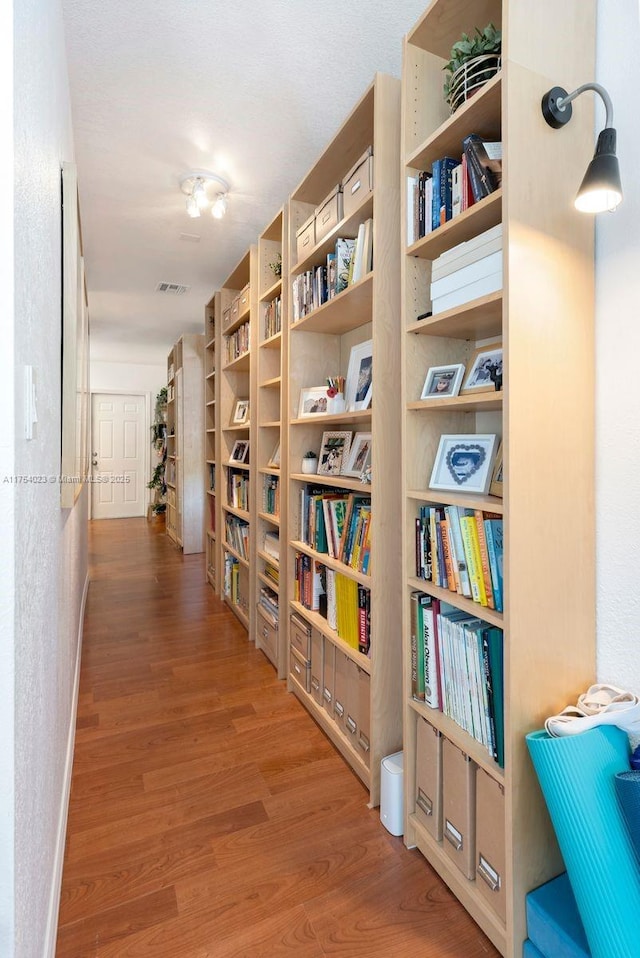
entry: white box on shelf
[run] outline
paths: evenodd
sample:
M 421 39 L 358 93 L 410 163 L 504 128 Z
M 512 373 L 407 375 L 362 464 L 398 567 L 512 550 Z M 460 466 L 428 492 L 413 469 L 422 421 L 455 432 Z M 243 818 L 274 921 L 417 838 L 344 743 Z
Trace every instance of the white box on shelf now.
M 432 281 L 430 291 L 431 299 L 435 300 L 441 297 L 502 270 L 502 251 L 498 250 L 471 263 L 453 271 L 448 275 L 436 280 Z
M 432 302 L 432 311 L 433 315 L 462 305 L 482 296 L 501 290 L 503 285 L 503 277 L 502 268 L 500 270 L 465 286 L 455 290 L 448 294 L 440 297 Z

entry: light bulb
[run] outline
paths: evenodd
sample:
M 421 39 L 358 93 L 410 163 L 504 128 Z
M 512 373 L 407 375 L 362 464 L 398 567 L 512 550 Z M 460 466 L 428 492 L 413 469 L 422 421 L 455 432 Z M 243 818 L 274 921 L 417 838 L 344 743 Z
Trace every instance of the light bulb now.
M 192 191 L 192 194 L 200 210 L 204 209 L 208 204 L 208 198 L 206 192 L 205 183 L 201 178 L 197 178 Z
M 216 199 L 212 207 L 212 214 L 214 218 L 219 219 L 223 218 L 226 212 L 227 206 L 227 201 L 224 194 L 219 194 Z
M 193 218 L 196 218 L 200 216 L 200 209 L 197 202 L 196 198 L 191 194 L 186 201 L 186 209 L 189 216 Z

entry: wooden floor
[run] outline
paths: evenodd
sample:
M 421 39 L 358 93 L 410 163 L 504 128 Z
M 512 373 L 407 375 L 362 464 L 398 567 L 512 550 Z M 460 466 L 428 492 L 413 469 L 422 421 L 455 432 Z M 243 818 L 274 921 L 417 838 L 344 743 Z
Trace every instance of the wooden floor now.
M 169 544 L 160 527 L 143 519 L 93 521 L 90 530 L 91 583 L 86 613 L 75 753 L 56 958 L 367 958 L 472 958 L 499 954 L 416 851 L 408 851 L 380 825 L 378 811 L 368 809 L 366 791 L 260 652 L 256 652 L 235 618 L 205 585 L 203 555 L 184 557 Z

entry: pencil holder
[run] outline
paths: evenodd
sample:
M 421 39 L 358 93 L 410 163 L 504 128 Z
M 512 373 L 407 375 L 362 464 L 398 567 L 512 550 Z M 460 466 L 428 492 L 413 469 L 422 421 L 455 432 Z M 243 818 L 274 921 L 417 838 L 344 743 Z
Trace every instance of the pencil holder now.
M 329 397 L 327 401 L 327 414 L 337 414 L 345 411 L 345 401 L 343 393 L 338 393 L 333 397 Z

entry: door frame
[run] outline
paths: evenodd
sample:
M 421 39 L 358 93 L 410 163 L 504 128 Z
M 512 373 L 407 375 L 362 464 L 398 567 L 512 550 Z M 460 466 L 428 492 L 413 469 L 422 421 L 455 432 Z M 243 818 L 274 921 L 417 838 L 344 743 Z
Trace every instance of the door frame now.
M 151 440 L 151 406 L 153 394 L 148 391 L 133 389 L 92 388 L 90 392 L 90 447 L 89 451 L 90 457 L 90 476 L 93 475 L 91 464 L 93 457 L 93 403 L 95 395 L 108 395 L 121 396 L 125 395 L 138 396 L 144 398 L 144 411 L 145 429 L 148 440 L 144 447 L 144 473 L 150 480 Z M 145 482 L 145 497 L 143 517 L 146 517 L 151 499 L 151 490 L 146 489 Z M 88 520 L 93 519 L 92 509 L 93 505 L 93 490 L 91 489 L 89 497 L 89 509 Z

